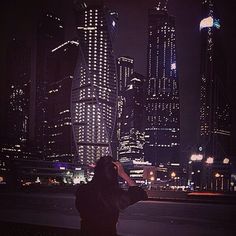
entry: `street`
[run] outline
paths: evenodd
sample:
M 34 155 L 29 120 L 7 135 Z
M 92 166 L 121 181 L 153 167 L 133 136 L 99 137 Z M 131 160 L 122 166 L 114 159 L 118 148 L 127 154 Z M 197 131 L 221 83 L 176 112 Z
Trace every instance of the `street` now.
M 144 202 L 140 202 L 132 206 L 121 212 L 118 224 L 118 234 L 125 236 L 131 235 L 154 236 L 159 235 L 166 236 L 177 235 L 205 236 L 209 235 L 220 236 L 224 235 L 227 236 L 236 235 L 235 218 L 236 220 L 236 205 L 222 204 L 173 202 L 161 201 L 148 201 Z M 79 228 L 79 216 L 74 206 L 74 196 L 67 194 L 43 194 L 21 193 L 2 193 L 0 196 L 0 221 L 8 221 L 68 228 Z

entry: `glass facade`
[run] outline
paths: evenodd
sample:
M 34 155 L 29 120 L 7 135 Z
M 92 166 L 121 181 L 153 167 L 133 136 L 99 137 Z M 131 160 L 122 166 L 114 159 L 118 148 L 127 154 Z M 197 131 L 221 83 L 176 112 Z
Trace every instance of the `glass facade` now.
M 147 64 L 147 79 L 145 85 L 146 94 L 145 115 L 145 134 L 146 138 L 145 151 L 145 159 L 154 164 L 166 163 L 179 161 L 180 128 L 179 119 L 180 114 L 179 91 L 179 85 L 177 73 L 176 58 L 176 41 L 175 18 L 169 15 L 165 4 L 163 5 L 159 2 L 157 7 L 149 10 L 148 21 L 148 41 Z
M 119 158 L 122 162 L 122 160 L 142 160 L 143 162 L 144 156 L 144 152 L 143 148 L 145 140 L 143 125 L 143 118 L 144 112 L 143 105 L 143 89 L 144 77 L 138 73 L 134 73 L 129 77 L 129 81 L 127 84 L 125 91 L 123 92 L 123 96 L 124 104 L 121 117 L 120 137 L 119 152 Z
M 33 138 L 36 142 L 36 146 L 38 150 L 39 154 L 42 154 L 44 159 L 47 147 L 46 135 L 47 129 L 46 110 L 47 96 L 48 74 L 49 73 L 48 68 L 49 59 L 52 49 L 56 47 L 62 43 L 64 38 L 64 32 L 63 23 L 61 19 L 54 14 L 50 13 L 45 13 L 47 14 L 42 15 L 39 21 L 36 34 L 37 36 L 34 43 L 35 43 L 36 49 L 33 56 L 35 57 L 32 67 L 35 67 L 35 83 L 31 93 L 35 93 L 34 94 L 31 105 L 33 110 L 32 114 L 32 118 L 34 122 L 33 126 L 34 130 Z
M 111 147 L 110 143 L 112 138 L 116 117 L 117 103 L 117 84 L 115 59 L 113 54 L 112 43 L 116 31 L 117 19 L 117 13 L 110 11 L 102 5 L 89 6 L 81 4 L 77 9 L 77 26 L 80 49 L 80 53 L 75 72 L 72 87 L 72 99 L 71 103 L 73 132 L 74 136 L 77 154 L 77 161 L 82 164 L 89 165 L 93 165 L 101 156 L 109 154 L 112 155 Z
M 71 90 L 73 75 L 76 63 L 79 50 L 79 43 L 76 41 L 69 41 L 60 45 L 52 50 L 49 58 L 48 69 L 48 76 L 46 111 L 47 130 L 46 134 L 47 138 L 47 155 L 46 159 L 54 161 L 73 162 L 74 160 L 74 141 L 72 135 L 71 112 L 70 108 L 71 104 Z
M 230 118 L 230 106 L 228 96 L 226 92 L 227 82 L 227 67 L 220 43 L 221 32 L 219 20 L 215 17 L 213 1 L 209 0 L 204 0 L 202 3 L 202 19 L 200 23 L 201 37 L 201 75 L 200 98 L 200 140 L 204 150 L 205 154 L 216 157 L 217 159 L 221 159 L 229 153 L 229 148 L 231 131 Z

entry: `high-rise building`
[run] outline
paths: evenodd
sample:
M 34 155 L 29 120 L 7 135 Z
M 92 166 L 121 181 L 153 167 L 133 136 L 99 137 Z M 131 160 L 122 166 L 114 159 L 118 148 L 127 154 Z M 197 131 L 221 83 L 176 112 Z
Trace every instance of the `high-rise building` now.
M 180 120 L 179 85 L 177 73 L 176 54 L 176 39 L 175 18 L 169 15 L 167 11 L 166 0 L 165 3 L 159 2 L 156 8 L 149 10 L 148 21 L 148 36 L 147 69 L 147 78 L 145 88 L 146 92 L 145 117 L 145 134 L 146 138 L 145 151 L 145 159 L 155 164 L 172 162 L 173 161 L 179 161 L 180 128 Z
M 115 59 L 113 54 L 112 43 L 116 29 L 117 21 L 117 13 L 109 10 L 101 4 L 95 5 L 88 5 L 81 1 L 81 4 L 77 3 L 77 24 L 80 52 L 73 80 L 72 97 L 72 123 L 78 160 L 81 164 L 90 165 L 95 163 L 102 155 L 112 154 L 111 147 L 111 141 L 116 118 L 117 102 L 117 89 L 116 68 Z
M 124 106 L 124 93 L 129 82 L 130 75 L 131 76 L 134 72 L 134 59 L 126 56 L 122 56 L 117 59 L 117 70 L 118 90 L 118 96 L 117 111 L 116 124 L 115 131 L 113 136 L 112 143 L 113 155 L 117 157 L 118 159 L 118 152 L 119 144 L 121 136 L 121 125 L 122 121 L 121 118 Z
M 54 14 L 50 13 L 45 13 L 47 14 L 43 14 L 39 21 L 36 34 L 36 38 L 34 44 L 35 48 L 34 48 L 32 68 L 35 68 L 35 73 L 32 77 L 34 82 L 34 86 L 32 86 L 32 92 L 31 108 L 34 112 L 31 112 L 32 125 L 34 130 L 33 134 L 31 134 L 33 140 L 35 140 L 38 151 L 43 155 L 46 153 L 46 145 L 47 147 L 46 138 L 47 125 L 46 116 L 47 87 L 48 81 L 48 63 L 52 48 L 53 49 L 62 43 L 63 43 L 64 33 L 63 24 L 61 19 Z
M 118 94 L 120 97 L 125 90 L 126 90 L 127 84 L 128 84 L 130 80 L 129 81 L 130 75 L 132 75 L 134 72 L 134 59 L 130 57 L 122 56 L 117 59 L 117 68 L 118 86 Z
M 202 0 L 202 19 L 200 23 L 201 39 L 201 76 L 200 99 L 200 139 L 203 150 L 206 155 L 215 157 L 214 158 L 223 160 L 229 153 L 230 133 L 231 135 L 230 126 L 230 106 L 226 90 L 227 74 L 226 61 L 222 50 L 220 41 L 221 35 L 221 29 L 220 21 L 216 17 L 212 0 Z
M 31 50 L 27 45 L 26 41 L 16 40 L 18 39 L 13 38 L 13 40 L 9 43 L 7 59 L 7 99 L 8 97 L 7 107 L 6 132 L 6 140 L 8 144 L 19 145 L 23 145 L 25 146 L 28 141 L 29 135 L 29 107 L 30 85 L 30 69 Z
M 143 108 L 144 103 L 143 98 L 143 89 L 144 77 L 137 73 L 133 73 L 129 78 L 129 82 L 128 82 L 125 90 L 122 94 L 124 102 L 124 104 L 120 120 L 120 133 L 119 158 L 122 162 L 122 160 L 144 160 L 144 152 L 143 148 L 145 140 L 143 122 L 144 109 Z
M 72 162 L 74 161 L 74 141 L 72 133 L 71 114 L 71 89 L 73 76 L 78 54 L 79 50 L 79 43 L 76 41 L 68 41 L 55 48 L 51 51 L 51 55 L 48 62 L 48 76 L 46 108 L 46 114 L 47 128 L 46 132 L 47 144 L 47 155 L 46 159 L 55 161 Z

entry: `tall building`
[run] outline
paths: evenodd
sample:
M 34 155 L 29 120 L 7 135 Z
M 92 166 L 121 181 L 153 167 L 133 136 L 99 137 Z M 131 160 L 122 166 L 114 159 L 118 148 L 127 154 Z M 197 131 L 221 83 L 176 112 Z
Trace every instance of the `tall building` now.
M 230 107 L 226 89 L 227 74 L 226 61 L 223 54 L 220 41 L 221 33 L 221 29 L 220 21 L 216 17 L 212 0 L 204 0 L 202 3 L 202 19 L 200 23 L 201 41 L 201 76 L 200 99 L 200 140 L 206 155 L 215 157 L 214 158 L 223 160 L 229 153 L 230 133 L 231 135 L 230 126 Z
M 117 58 L 117 68 L 118 86 L 118 95 L 121 96 L 122 94 L 126 89 L 128 82 L 129 84 L 130 78 L 129 80 L 130 76 L 134 73 L 134 59 L 130 57 L 124 56 Z
M 120 133 L 119 158 L 122 162 L 122 160 L 139 160 L 144 161 L 144 149 L 143 149 L 145 141 L 143 122 L 144 109 L 143 108 L 144 104 L 143 97 L 143 89 L 144 77 L 137 73 L 133 73 L 129 78 L 129 82 L 128 82 L 125 90 L 122 95 L 123 96 L 124 104 L 121 116 L 120 123 L 121 124 L 120 129 Z
M 147 75 L 147 79 L 145 83 L 146 97 L 146 102 L 145 107 L 146 111 L 145 116 L 145 134 L 146 138 L 145 151 L 145 159 L 155 164 L 166 163 L 179 160 L 180 128 L 180 123 L 179 119 L 180 115 L 179 92 L 179 85 L 177 73 L 176 54 L 176 41 L 175 18 L 167 13 L 167 0 L 165 3 L 159 2 L 156 8 L 149 10 L 148 21 L 148 30 Z
M 130 76 L 134 73 L 134 59 L 129 57 L 124 56 L 117 58 L 117 70 L 118 90 L 118 96 L 117 111 L 116 124 L 115 131 L 113 137 L 112 143 L 113 155 L 117 157 L 118 159 L 118 154 L 119 144 L 121 136 L 121 127 L 122 119 L 121 121 L 122 114 L 124 107 L 124 94 L 126 90 L 127 84 L 128 84 L 130 80 L 129 81 Z
M 31 51 L 26 42 L 13 38 L 10 42 L 8 47 L 7 62 L 7 111 L 5 129 L 6 127 L 6 143 L 13 145 L 25 146 L 29 140 L 29 109 L 30 87 L 30 73 L 31 69 L 30 67 Z
M 47 155 L 46 159 L 48 160 L 66 162 L 74 162 L 74 141 L 72 133 L 71 114 L 71 89 L 73 76 L 79 50 L 79 43 L 76 41 L 68 41 L 55 48 L 51 51 L 51 55 L 48 62 L 48 76 L 46 108 L 46 114 L 47 128 L 46 132 L 47 148 Z
M 117 13 L 111 11 L 101 4 L 93 5 L 88 5 L 80 0 L 77 4 L 77 24 L 80 53 L 75 72 L 73 81 L 72 96 L 72 122 L 78 160 L 81 164 L 92 165 L 103 155 L 112 154 L 111 147 L 111 141 L 116 118 L 117 102 L 117 89 L 116 68 L 115 59 L 113 54 L 112 43 L 116 29 L 117 21 Z
M 37 29 L 35 33 L 36 38 L 34 44 L 35 48 L 33 55 L 34 58 L 32 67 L 35 68 L 35 74 L 31 77 L 34 77 L 34 86 L 32 86 L 32 103 L 31 108 L 33 111 L 31 114 L 32 124 L 34 131 L 31 138 L 35 140 L 38 151 L 44 156 L 46 152 L 46 145 L 47 147 L 46 138 L 47 127 L 46 114 L 47 88 L 48 81 L 47 73 L 48 75 L 48 64 L 50 55 L 52 50 L 63 42 L 64 34 L 63 23 L 61 19 L 54 14 L 50 13 L 47 13 L 42 15 L 39 21 Z

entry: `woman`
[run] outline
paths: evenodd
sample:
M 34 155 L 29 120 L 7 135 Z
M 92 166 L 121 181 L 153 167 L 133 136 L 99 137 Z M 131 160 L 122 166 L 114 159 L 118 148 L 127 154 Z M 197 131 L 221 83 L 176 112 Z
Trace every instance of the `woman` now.
M 112 157 L 110 156 L 105 156 L 100 158 L 95 168 L 95 172 L 92 181 L 79 187 L 76 193 L 76 207 L 80 213 L 81 221 L 81 232 L 83 236 L 116 236 L 116 226 L 119 215 L 119 211 L 138 201 L 147 199 L 147 194 L 143 189 L 137 186 L 133 180 L 126 174 L 120 162 L 113 162 Z M 127 191 L 120 189 L 118 182 L 118 175 L 126 181 L 129 187 Z

